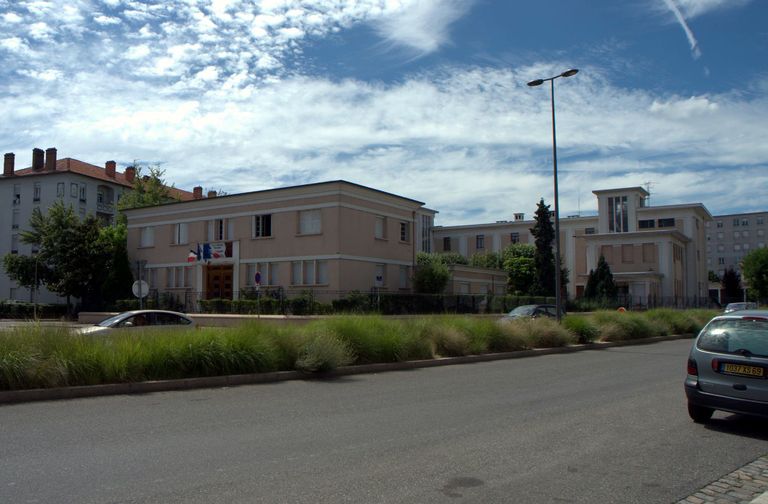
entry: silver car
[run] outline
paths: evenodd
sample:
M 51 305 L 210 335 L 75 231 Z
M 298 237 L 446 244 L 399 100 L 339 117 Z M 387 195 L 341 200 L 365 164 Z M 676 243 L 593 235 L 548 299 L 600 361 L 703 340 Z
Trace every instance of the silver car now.
M 684 386 L 688 402 L 688 412 L 693 421 L 700 423 L 708 421 L 716 410 L 749 415 L 768 417 L 768 310 L 742 310 L 714 317 L 699 333 L 690 352 Z
M 185 314 L 177 312 L 161 310 L 136 310 L 122 313 L 104 320 L 93 326 L 81 328 L 76 331 L 80 334 L 103 334 L 121 332 L 128 330 L 140 330 L 150 328 L 191 328 L 195 326 L 195 322 Z

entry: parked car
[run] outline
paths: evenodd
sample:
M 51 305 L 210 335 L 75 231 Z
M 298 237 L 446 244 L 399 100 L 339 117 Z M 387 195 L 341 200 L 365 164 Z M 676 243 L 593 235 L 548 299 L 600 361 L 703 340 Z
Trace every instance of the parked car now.
M 731 303 L 727 304 L 724 313 L 729 313 L 735 311 L 751 309 L 757 309 L 758 307 L 757 303 L 751 302 L 737 302 L 735 303 Z
M 190 328 L 195 326 L 195 322 L 185 314 L 177 312 L 161 310 L 136 310 L 122 313 L 104 320 L 95 325 L 81 328 L 76 331 L 80 334 L 103 334 L 137 330 L 141 330 L 149 328 L 155 329 L 160 328 L 180 328 L 185 327 Z
M 693 421 L 700 423 L 708 421 L 716 410 L 768 417 L 768 310 L 742 310 L 715 317 L 704 327 L 695 340 L 688 359 L 687 374 L 684 385 L 688 403 L 688 412 Z
M 501 318 L 504 320 L 512 320 L 520 318 L 537 318 L 541 317 L 556 318 L 557 309 L 555 305 L 549 304 L 535 304 L 531 305 L 522 305 L 517 307 Z M 565 311 L 563 310 L 560 316 L 565 315 Z

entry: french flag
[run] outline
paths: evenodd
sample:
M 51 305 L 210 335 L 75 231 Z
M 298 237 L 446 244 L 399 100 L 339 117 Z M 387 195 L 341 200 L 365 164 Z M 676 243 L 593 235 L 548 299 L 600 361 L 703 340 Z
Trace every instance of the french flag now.
M 187 262 L 196 262 L 200 260 L 200 247 L 198 243 L 197 247 L 197 251 L 191 250 L 190 251 L 188 255 Z

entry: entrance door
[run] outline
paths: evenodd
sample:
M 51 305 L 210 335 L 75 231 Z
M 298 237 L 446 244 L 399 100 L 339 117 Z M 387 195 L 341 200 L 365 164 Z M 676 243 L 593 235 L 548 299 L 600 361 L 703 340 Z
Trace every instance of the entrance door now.
M 208 265 L 206 268 L 206 299 L 232 299 L 233 291 L 233 265 Z

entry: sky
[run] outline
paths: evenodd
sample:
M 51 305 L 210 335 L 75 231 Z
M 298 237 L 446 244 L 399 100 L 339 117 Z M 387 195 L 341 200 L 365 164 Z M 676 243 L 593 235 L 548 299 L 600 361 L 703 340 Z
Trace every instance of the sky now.
M 415 199 L 438 211 L 436 225 L 455 225 L 510 220 L 517 211 L 531 218 L 540 198 L 550 205 L 554 198 L 550 86 L 528 87 L 527 82 L 577 68 L 579 74 L 554 80 L 560 216 L 596 213 L 594 190 L 640 186 L 651 190 L 651 205 L 703 203 L 713 215 L 768 210 L 768 1 L 764 0 L 273 0 L 0 0 L 0 150 L 16 153 L 17 169 L 30 166 L 32 148 L 57 147 L 59 158 L 70 157 L 98 165 L 114 159 L 121 168 L 137 162 L 161 166 L 167 182 L 185 190 L 197 186 L 230 194 L 341 179 Z

